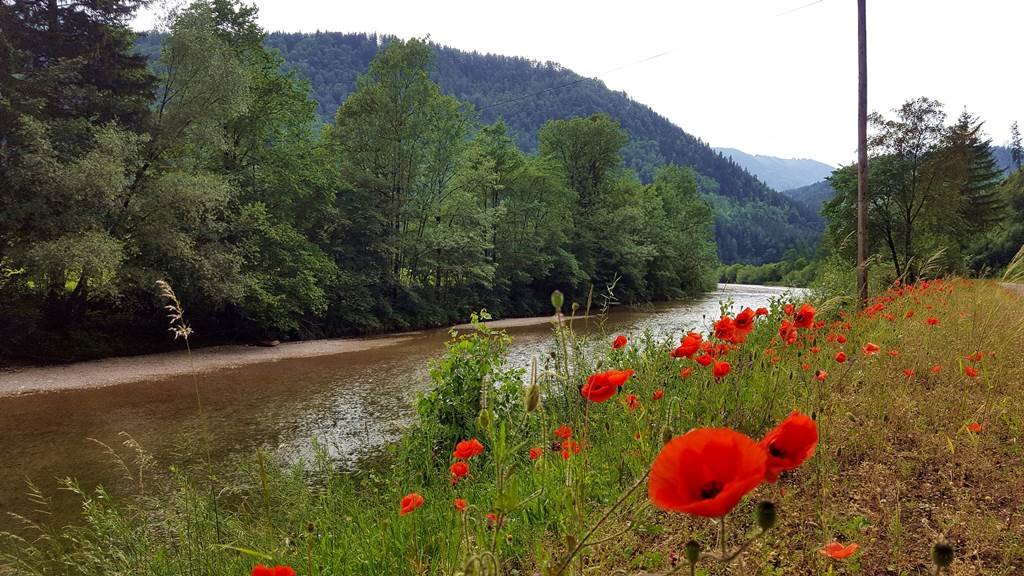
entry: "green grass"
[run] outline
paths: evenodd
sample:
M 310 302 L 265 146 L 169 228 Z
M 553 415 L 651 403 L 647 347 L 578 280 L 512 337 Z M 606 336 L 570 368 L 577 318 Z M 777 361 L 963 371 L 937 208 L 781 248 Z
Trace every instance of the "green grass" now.
M 665 573 L 690 538 L 711 547 L 718 527 L 711 521 L 658 511 L 649 504 L 642 479 L 664 439 L 697 426 L 729 426 L 758 438 L 794 408 L 815 416 L 822 437 L 816 455 L 801 468 L 755 491 L 728 519 L 730 546 L 755 533 L 751 512 L 757 499 L 771 499 L 780 507 L 779 525 L 727 567 L 701 562 L 708 574 L 930 574 L 929 549 L 938 538 L 947 537 L 959 552 L 952 573 L 1021 574 L 1024 566 L 1024 467 L 1020 439 L 1024 426 L 1024 362 L 1024 302 L 991 283 L 955 281 L 895 298 L 872 317 L 847 315 L 846 345 L 827 341 L 833 322 L 843 322 L 836 302 L 819 305 L 819 316 L 830 323 L 815 335 L 819 352 L 778 343 L 777 328 L 784 316 L 779 302 L 739 349 L 729 353 L 730 375 L 716 382 L 706 368 L 667 356 L 674 344 L 651 334 L 632 334 L 627 348 L 610 351 L 600 335 L 597 347 L 569 329 L 557 329 L 552 350 L 524 377 L 542 388 L 541 408 L 528 414 L 523 407 L 519 372 L 502 365 L 505 335 L 485 331 L 460 334 L 432 370 L 436 390 L 421 406 L 421 420 L 377 465 L 354 474 L 339 471 L 326 456 L 287 468 L 260 454 L 234 469 L 208 464 L 162 479 L 143 476 L 134 494 L 83 493 L 83 525 L 75 527 L 30 526 L 7 540 L 9 573 L 86 575 L 247 574 L 256 562 L 290 564 L 302 575 L 501 574 L 553 573 L 582 536 L 604 519 L 564 574 Z M 619 395 L 603 404 L 587 404 L 576 391 L 590 373 L 614 367 L 637 371 Z M 448 472 L 455 440 L 476 436 L 486 444 L 486 453 L 470 460 L 471 476 L 452 486 Z M 559 424 L 570 425 L 583 450 L 566 460 L 551 447 Z M 861 544 L 861 552 L 844 562 L 825 558 L 817 549 L 836 538 Z M 407 516 L 398 516 L 400 498 L 413 490 L 423 494 L 426 504 Z M 865 357 L 859 347 L 870 340 L 883 348 L 879 356 Z M 461 516 L 452 505 L 457 496 L 470 501 L 470 512 Z M 976 363 L 980 377 L 966 378 L 960 366 Z M 841 366 L 832 357 L 840 346 L 852 359 Z M 631 392 L 642 404 L 632 412 L 623 403 Z M 531 447 L 545 448 L 536 463 L 527 456 Z M 831 373 L 824 383 L 812 378 L 816 368 Z M 963 359 L 979 350 L 987 353 L 980 363 Z M 690 379 L 679 378 L 682 366 L 696 366 Z M 977 435 L 966 430 L 975 420 L 986 427 Z M 639 481 L 639 489 L 623 500 L 619 497 Z M 941 319 L 937 327 L 926 325 L 928 315 Z M 499 519 L 496 527 L 484 517 L 490 512 Z

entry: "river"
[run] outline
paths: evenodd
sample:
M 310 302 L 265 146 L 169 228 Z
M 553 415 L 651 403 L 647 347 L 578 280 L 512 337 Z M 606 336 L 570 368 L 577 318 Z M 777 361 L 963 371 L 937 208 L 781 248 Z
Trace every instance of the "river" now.
M 53 521 L 70 522 L 75 518 L 76 500 L 58 489 L 57 478 L 74 476 L 86 489 L 102 483 L 116 495 L 123 482 L 122 473 L 97 441 L 115 448 L 124 457 L 133 453 L 122 444 L 128 434 L 154 458 L 156 472 L 194 462 L 199 436 L 210 437 L 210 458 L 221 463 L 252 454 L 256 448 L 265 448 L 287 459 L 309 455 L 312 438 L 318 439 L 341 465 L 352 466 L 397 438 L 414 414 L 413 400 L 428 387 L 427 361 L 441 353 L 449 331 L 433 330 L 395 337 L 371 348 L 347 353 L 252 364 L 199 375 L 201 413 L 197 408 L 196 390 L 191 375 L 93 388 L 71 389 L 45 393 L 0 397 L 0 512 L 0 532 L 18 526 L 8 511 L 40 519 L 27 495 L 27 478 L 53 498 Z M 634 308 L 616 307 L 601 329 L 611 334 L 639 334 L 648 329 L 658 335 L 706 326 L 718 315 L 720 300 L 732 299 L 737 305 L 759 307 L 786 291 L 782 288 L 721 284 L 717 290 L 695 299 Z M 513 338 L 509 361 L 526 366 L 533 355 L 543 353 L 551 340 L 551 325 L 541 324 L 506 329 Z M 596 322 L 579 321 L 573 326 L 582 331 L 597 330 Z

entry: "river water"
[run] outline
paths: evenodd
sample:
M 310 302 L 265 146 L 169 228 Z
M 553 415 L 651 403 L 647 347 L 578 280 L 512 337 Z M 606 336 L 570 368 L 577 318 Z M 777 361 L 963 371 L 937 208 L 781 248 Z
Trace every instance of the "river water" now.
M 442 352 L 448 330 L 430 330 L 399 338 L 391 345 L 342 354 L 254 364 L 200 375 L 201 413 L 197 408 L 195 388 L 190 376 L 96 388 L 0 398 L 0 531 L 14 529 L 18 524 L 6 511 L 41 519 L 27 495 L 27 480 L 31 480 L 52 498 L 53 522 L 73 522 L 77 503 L 71 495 L 58 490 L 57 478 L 74 477 L 87 489 L 101 483 L 116 495 L 124 486 L 123 473 L 97 441 L 106 444 L 130 460 L 133 452 L 122 444 L 129 434 L 154 460 L 156 473 L 196 461 L 195 445 L 209 446 L 211 459 L 220 462 L 251 455 L 256 448 L 265 448 L 289 460 L 310 454 L 311 439 L 316 438 L 343 465 L 350 466 L 375 453 L 397 437 L 415 414 L 413 402 L 428 387 L 427 361 Z M 649 330 L 659 335 L 707 326 L 719 313 L 719 301 L 730 299 L 740 306 L 761 307 L 784 292 L 783 288 L 721 284 L 717 290 L 696 299 L 658 304 L 642 308 L 616 307 L 601 328 L 597 323 L 577 320 L 573 327 L 581 331 L 634 334 Z M 508 328 L 513 339 L 509 361 L 525 367 L 532 356 L 544 353 L 552 340 L 550 324 Z M 200 436 L 213 439 L 208 443 L 199 441 Z

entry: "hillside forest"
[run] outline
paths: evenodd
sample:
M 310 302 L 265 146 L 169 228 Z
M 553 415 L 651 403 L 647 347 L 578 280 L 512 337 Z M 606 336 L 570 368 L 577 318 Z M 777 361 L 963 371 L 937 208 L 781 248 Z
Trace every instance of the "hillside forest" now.
M 156 281 L 169 280 L 188 310 L 199 342 L 270 338 L 303 338 L 448 324 L 484 307 L 499 316 L 546 313 L 551 292 L 558 288 L 575 302 L 595 301 L 612 285 L 616 301 L 635 302 L 675 298 L 705 290 L 714 285 L 717 263 L 710 206 L 698 193 L 699 175 L 691 168 L 668 163 L 652 168 L 647 184 L 622 165 L 629 139 L 619 123 L 604 113 L 552 120 L 536 130 L 536 152 L 521 151 L 505 122 L 482 123 L 473 104 L 443 93 L 429 75 L 436 64 L 433 50 L 424 40 L 393 40 L 376 54 L 328 125 L 318 121 L 308 84 L 266 45 L 252 7 L 219 0 L 195 3 L 176 14 L 154 62 L 134 52 L 135 35 L 123 24 L 135 2 L 107 2 L 88 12 L 36 2 L 4 3 L 0 114 L 0 303 L 5 354 L 57 360 L 146 349 L 164 341 Z
M 447 325 L 484 307 L 496 316 L 545 314 L 552 290 L 577 303 L 637 303 L 696 295 L 721 280 L 798 285 L 850 282 L 855 166 L 845 166 L 798 200 L 777 193 L 732 161 L 627 96 L 551 63 L 457 51 L 419 39 L 404 40 L 363 34 L 268 34 L 256 24 L 256 8 L 228 0 L 201 0 L 172 13 L 164 31 L 139 36 L 127 26 L 138 0 L 98 2 L 89 9 L 32 0 L 0 1 L 0 280 L 0 356 L 38 361 L 61 361 L 166 348 L 157 280 L 171 281 L 195 326 L 195 343 L 311 338 Z M 941 103 L 919 97 L 888 116 L 873 116 L 869 239 L 880 278 L 915 277 L 925 272 L 985 273 L 1002 269 L 1024 241 L 1021 174 L 1005 177 L 979 119 L 967 112 L 948 125 Z M 1007 151 L 1019 171 L 1020 136 Z

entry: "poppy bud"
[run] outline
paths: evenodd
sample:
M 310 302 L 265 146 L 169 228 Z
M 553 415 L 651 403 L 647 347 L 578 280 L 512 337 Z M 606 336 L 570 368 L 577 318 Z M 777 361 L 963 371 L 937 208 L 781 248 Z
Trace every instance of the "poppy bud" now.
M 492 421 L 493 421 L 493 417 L 489 409 L 485 408 L 479 412 L 477 420 L 477 425 L 480 430 L 488 430 Z
M 571 309 L 574 314 L 578 311 L 579 308 L 579 304 L 577 302 L 573 302 L 571 306 Z
M 777 510 L 775 504 L 770 501 L 765 500 L 758 503 L 755 514 L 756 521 L 759 527 L 763 530 L 767 530 L 771 528 L 776 524 L 777 518 Z
M 536 410 L 539 405 L 540 399 L 540 387 L 535 382 L 527 388 L 525 396 L 525 407 L 527 412 L 532 412 Z
M 932 557 L 934 562 L 938 567 L 942 568 L 950 566 L 954 558 L 954 549 L 948 542 L 943 540 L 934 544 L 932 551 Z
M 556 313 L 560 313 L 564 302 L 564 296 L 562 292 L 558 290 L 554 290 L 551 295 L 551 302 L 554 308 Z
M 693 540 L 690 540 L 685 544 L 684 551 L 685 556 L 689 564 L 693 565 L 698 561 L 701 551 L 701 547 L 699 543 Z

